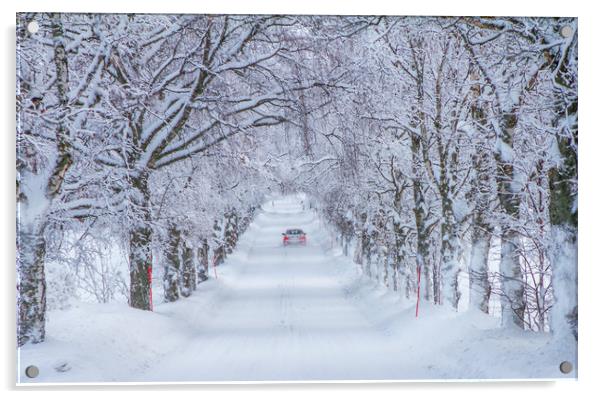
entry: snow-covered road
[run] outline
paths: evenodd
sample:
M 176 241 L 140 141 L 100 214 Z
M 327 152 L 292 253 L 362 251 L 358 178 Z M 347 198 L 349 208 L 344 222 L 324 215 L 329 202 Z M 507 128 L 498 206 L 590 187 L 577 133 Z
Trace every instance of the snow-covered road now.
M 144 377 L 151 380 L 286 380 L 339 379 L 380 379 L 393 376 L 401 360 L 391 355 L 389 338 L 369 319 L 349 296 L 348 287 L 343 284 L 337 263 L 327 251 L 331 244 L 311 210 L 303 210 L 300 201 L 293 198 L 283 198 L 267 204 L 248 229 L 236 255 L 229 260 L 224 272 L 233 272 L 217 277 L 222 280 L 220 298 L 209 311 L 206 307 L 191 309 L 190 331 L 193 336 L 183 349 L 166 358 L 146 373 Z M 290 227 L 301 228 L 308 233 L 309 241 L 307 246 L 281 246 L 281 232 Z

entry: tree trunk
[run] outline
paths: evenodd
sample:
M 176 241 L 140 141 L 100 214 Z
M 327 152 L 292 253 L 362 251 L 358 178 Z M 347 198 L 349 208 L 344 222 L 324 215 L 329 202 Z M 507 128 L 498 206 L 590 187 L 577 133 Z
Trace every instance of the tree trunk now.
M 571 335 L 578 340 L 577 274 L 577 231 L 566 226 L 552 226 L 551 237 L 552 247 L 550 252 L 552 257 L 553 266 L 552 275 L 552 284 L 554 296 L 554 304 L 551 311 L 551 330 L 559 340 Z
M 434 303 L 441 305 L 442 303 L 442 267 L 441 262 L 434 261 L 432 269 L 432 284 L 428 286 L 432 288 L 432 298 Z M 452 305 L 451 300 L 450 301 L 450 305 Z M 431 281 L 428 278 L 427 281 Z M 427 293 L 429 290 L 427 287 Z
M 169 302 L 173 302 L 179 299 L 180 293 L 180 271 L 181 267 L 180 246 L 180 233 L 176 226 L 172 225 L 169 230 L 169 237 L 166 250 L 165 251 L 165 260 L 163 282 L 164 293 L 165 301 Z
M 472 194 L 474 198 L 475 207 L 472 219 L 472 242 L 469 266 L 469 307 L 489 314 L 489 302 L 492 289 L 489 278 L 488 257 L 491 245 L 492 227 L 486 218 L 491 209 L 492 195 L 491 166 L 492 160 L 488 153 L 476 150 L 473 156 L 473 163 L 476 175 L 472 183 Z M 480 105 L 475 104 L 473 111 L 473 116 L 480 125 L 484 123 L 484 112 Z M 478 94 L 481 90 L 477 85 Z
M 424 162 L 428 161 L 427 149 L 423 144 L 428 141 L 426 126 L 427 126 L 427 119 L 424 109 L 424 65 L 425 61 L 421 38 L 417 39 L 411 46 L 416 74 L 416 103 L 413 110 L 414 119 L 411 123 L 412 128 L 418 130 L 411 133 L 412 173 L 412 184 L 414 203 L 413 211 L 415 219 L 417 240 L 416 261 L 416 274 L 420 276 L 420 281 L 417 281 L 417 290 L 428 302 L 431 298 L 433 287 L 430 283 L 432 269 L 428 266 L 431 260 L 429 234 L 427 223 L 427 206 L 423 184 L 423 173 L 425 169 Z
M 237 214 L 234 209 L 230 211 L 225 214 L 224 244 L 224 249 L 226 254 L 231 254 L 235 248 L 238 238 L 238 223 L 239 219 Z
M 434 294 L 436 302 L 442 303 L 442 299 L 446 304 L 450 305 L 457 310 L 460 297 L 460 292 L 458 288 L 458 277 L 460 269 L 460 265 L 458 259 L 459 253 L 458 222 L 454 214 L 451 187 L 452 183 L 448 177 L 449 171 L 448 172 L 447 152 L 443 148 L 439 138 L 440 145 L 440 170 L 439 192 L 441 199 L 442 222 L 441 225 L 441 271 L 440 275 L 442 292 Z M 435 290 L 439 286 L 438 281 L 435 281 Z M 457 159 L 454 155 L 451 160 Z
M 194 255 L 192 247 L 183 239 L 181 243 L 182 247 L 182 283 L 181 292 L 182 296 L 187 297 L 191 295 L 192 291 L 196 289 L 196 273 L 194 263 Z
M 363 272 L 363 267 L 362 263 L 363 255 L 362 257 L 363 252 L 362 245 L 363 240 L 361 238 L 361 234 L 359 234 L 357 239 L 353 257 L 354 264 L 355 263 L 361 266 Z
M 225 251 L 224 234 L 224 218 L 221 218 L 221 220 L 216 219 L 214 222 L 213 235 L 213 257 L 210 261 L 216 266 L 217 266 L 224 262 L 226 253 Z
M 478 214 L 475 218 L 475 227 L 473 228 L 472 243 L 469 268 L 469 278 L 470 294 L 469 299 L 470 307 L 481 311 L 485 313 L 489 313 L 489 301 L 491 293 L 491 286 L 488 273 L 488 256 L 490 248 L 491 238 L 491 233 L 488 226 L 481 222 L 482 215 Z
M 34 169 L 31 175 L 25 171 L 19 171 L 19 178 L 17 182 L 17 200 L 19 204 L 17 226 L 18 280 L 17 291 L 18 322 L 17 331 L 18 346 L 28 343 L 39 343 L 45 340 L 46 292 L 45 267 L 46 244 L 44 234 L 49 211 L 55 198 L 60 194 L 65 177 L 73 162 L 69 131 L 64 119 L 66 114 L 60 113 L 56 133 L 56 144 L 57 156 L 44 187 L 31 186 L 24 190 L 22 182 L 24 177 L 44 173 Z M 69 77 L 68 60 L 63 39 L 64 34 L 60 13 L 52 14 L 52 34 L 54 42 L 53 58 L 56 78 L 55 82 L 59 107 L 64 110 L 68 103 Z M 31 221 L 26 222 L 24 215 Z M 22 130 L 18 132 L 19 136 L 23 134 Z M 17 147 L 17 151 L 23 150 Z
M 394 243 L 394 248 L 391 261 L 393 272 L 392 281 L 393 279 L 393 290 L 396 291 L 400 289 L 400 269 L 404 260 L 405 251 L 404 246 L 406 242 L 407 236 L 401 224 L 400 220 L 397 217 L 393 222 L 393 231 L 395 240 Z M 400 213 L 402 210 L 402 192 L 397 188 L 394 198 L 394 202 L 393 205 L 398 217 L 401 217 Z
M 519 260 L 519 255 L 517 250 L 520 237 L 512 228 L 507 227 L 502 230 L 501 258 L 500 267 L 502 296 L 501 300 L 502 314 L 502 325 L 505 326 L 515 325 L 524 330 L 524 318 L 526 305 L 524 295 L 524 288 L 523 275 Z
M 377 242 L 375 245 L 375 262 L 374 260 L 375 265 L 375 269 L 374 273 L 375 281 L 378 283 L 380 283 L 382 277 L 384 272 L 383 273 L 383 268 L 385 264 L 383 257 L 383 253 L 381 250 L 380 246 Z
M 502 322 L 505 326 L 513 323 L 524 330 L 524 314 L 526 306 L 524 295 L 524 285 L 519 256 L 517 252 L 521 238 L 513 225 L 519 222 L 520 214 L 520 199 L 518 189 L 515 185 L 514 159 L 507 159 L 511 155 L 504 152 L 513 152 L 514 131 L 518 122 L 518 116 L 514 113 L 509 113 L 503 116 L 503 136 L 498 138 L 500 145 L 506 149 L 499 149 L 495 156 L 498 170 L 496 176 L 498 191 L 498 198 L 502 209 L 507 219 L 502 224 L 502 241 L 500 271 L 502 275 L 501 287 L 502 291 Z
M 372 275 L 372 246 L 371 237 L 366 230 L 364 233 L 364 243 L 363 248 L 364 252 L 363 257 L 364 271 L 367 276 L 371 279 Z
M 439 157 L 439 179 L 436 179 L 432 169 L 432 164 L 429 159 L 429 153 L 423 149 L 424 162 L 434 183 L 438 186 L 440 196 L 442 221 L 441 226 L 441 246 L 440 273 L 435 269 L 434 276 L 435 302 L 440 304 L 444 302 L 457 310 L 460 294 L 458 287 L 458 276 L 460 269 L 458 258 L 458 224 L 454 214 L 452 193 L 455 187 L 455 174 L 451 172 L 458 169 L 458 156 L 456 146 L 454 142 L 456 135 L 454 130 L 444 132 L 443 119 L 442 84 L 446 62 L 447 49 L 450 42 L 446 41 L 443 56 L 439 65 L 435 82 L 435 116 L 433 122 L 434 133 Z M 449 142 L 444 142 L 444 136 L 452 135 Z M 451 117 L 455 118 L 455 111 L 452 111 Z M 441 292 L 437 292 L 441 286 Z
M 549 254 L 552 265 L 552 284 L 555 302 L 551 312 L 551 329 L 558 338 L 571 334 L 577 339 L 578 335 L 577 278 L 578 274 L 577 261 L 578 224 L 577 199 L 577 140 L 578 136 L 577 125 L 577 101 L 576 96 L 568 106 L 565 113 L 560 111 L 559 115 L 567 115 L 568 121 L 574 121 L 572 125 L 564 124 L 571 130 L 556 138 L 559 151 L 563 158 L 562 164 L 549 171 L 550 202 L 551 242 Z M 576 82 L 560 82 L 567 86 L 576 85 Z M 565 120 L 563 116 L 557 123 L 559 124 Z
M 421 282 L 422 288 L 421 292 L 425 300 L 429 302 L 432 301 L 434 302 L 435 295 L 434 288 L 434 268 L 431 268 L 431 263 L 432 262 L 428 261 L 423 264 L 421 271 Z
M 389 288 L 389 274 L 390 276 L 389 270 L 390 262 L 390 257 L 388 252 L 387 250 L 384 254 L 383 259 L 383 274 L 382 278 L 383 284 L 385 287 Z
M 392 261 L 392 277 L 391 277 L 393 284 L 393 291 L 395 292 L 399 290 L 399 274 L 398 269 L 399 271 L 399 266 L 396 260 L 395 256 Z
M 371 243 L 371 238 L 367 227 L 368 219 L 368 215 L 364 213 L 361 217 L 362 228 L 361 229 L 361 248 L 360 259 L 359 263 L 362 268 L 362 272 L 369 277 L 371 277 L 371 250 L 372 252 Z
M 208 279 L 209 261 L 209 246 L 206 237 L 202 242 L 201 246 L 197 250 L 198 263 L 197 278 L 199 283 L 206 281 Z
M 18 283 L 17 287 L 18 297 L 18 345 L 21 346 L 27 343 L 39 343 L 44 341 L 45 335 L 46 297 L 45 263 L 46 245 L 42 227 L 34 226 L 28 226 L 24 228 L 20 225 L 18 233 Z
M 413 181 L 414 213 L 417 236 L 417 241 L 416 262 L 417 270 L 421 275 L 420 282 L 417 282 L 417 288 L 427 300 L 430 300 L 430 287 L 426 290 L 428 278 L 429 270 L 428 263 L 430 259 L 429 236 L 425 220 L 426 214 L 426 204 L 422 184 L 418 175 L 418 162 L 420 143 L 420 138 L 413 135 L 412 140 L 413 174 L 414 173 Z
M 146 310 L 151 310 L 150 291 L 149 269 L 152 270 L 152 230 L 150 226 L 151 221 L 150 198 L 150 193 L 148 187 L 148 177 L 146 173 L 141 173 L 140 175 L 132 179 L 133 189 L 139 193 L 134 197 L 140 213 L 138 223 L 132 227 L 129 236 L 129 241 L 130 245 L 129 252 L 130 280 L 130 306 L 137 309 Z
M 457 310 L 460 297 L 460 293 L 458 287 L 458 276 L 460 268 L 457 258 L 458 244 L 457 246 L 456 228 L 451 208 L 451 201 L 444 200 L 443 222 L 441 228 L 441 274 L 442 298 L 446 304 L 450 305 Z

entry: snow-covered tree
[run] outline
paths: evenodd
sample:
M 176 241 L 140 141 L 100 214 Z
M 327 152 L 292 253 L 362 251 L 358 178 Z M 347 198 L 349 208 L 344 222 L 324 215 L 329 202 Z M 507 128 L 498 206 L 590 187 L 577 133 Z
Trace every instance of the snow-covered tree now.
M 46 268 L 48 263 L 65 265 L 56 275 L 68 276 L 69 284 L 101 302 L 123 297 L 136 309 L 151 310 L 151 278 L 162 279 L 164 301 L 174 301 L 192 295 L 233 252 L 257 210 L 268 194 L 304 192 L 315 210 L 334 230 L 345 255 L 353 258 L 363 273 L 408 301 L 428 301 L 461 312 L 462 303 L 485 314 L 501 303 L 503 325 L 577 336 L 576 274 L 577 211 L 577 22 L 570 18 L 248 16 L 35 14 L 41 30 L 32 36 L 24 27 L 33 15 L 19 13 L 17 57 L 17 254 L 19 302 L 19 344 L 43 342 L 47 295 Z M 126 254 L 127 273 L 106 259 L 115 252 Z M 467 290 L 459 286 L 465 277 L 470 284 Z M 491 259 L 500 252 L 499 265 Z

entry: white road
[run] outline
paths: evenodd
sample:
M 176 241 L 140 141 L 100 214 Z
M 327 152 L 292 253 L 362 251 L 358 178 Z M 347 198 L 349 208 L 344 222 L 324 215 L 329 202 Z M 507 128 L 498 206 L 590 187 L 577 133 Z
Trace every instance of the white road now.
M 188 309 L 190 313 L 186 326 L 190 338 L 180 349 L 143 373 L 142 380 L 164 381 L 277 380 L 330 380 L 399 378 L 400 359 L 392 349 L 390 340 L 349 297 L 349 288 L 340 280 L 340 270 L 326 250 L 331 244 L 311 210 L 303 210 L 300 200 L 290 196 L 267 204 L 257 216 L 241 241 L 241 247 L 224 268 L 222 277 L 218 267 L 218 277 L 221 281 L 219 296 L 211 305 Z M 290 227 L 301 228 L 308 233 L 308 246 L 282 247 L 281 232 Z

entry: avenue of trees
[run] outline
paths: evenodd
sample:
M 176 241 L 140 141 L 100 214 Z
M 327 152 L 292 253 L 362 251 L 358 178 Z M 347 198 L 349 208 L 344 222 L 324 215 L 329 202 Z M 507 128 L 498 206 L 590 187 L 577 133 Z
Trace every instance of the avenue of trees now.
M 566 18 L 227 16 L 95 14 L 18 14 L 17 26 L 17 191 L 18 345 L 43 342 L 49 289 L 56 295 L 71 288 L 47 284 L 46 265 L 53 261 L 78 270 L 76 284 L 104 303 L 122 292 L 131 307 L 151 311 L 151 275 L 161 276 L 165 302 L 187 297 L 208 277 L 209 268 L 225 261 L 268 193 L 305 192 L 314 200 L 320 213 L 337 231 L 339 243 L 366 274 L 410 301 L 420 299 L 458 309 L 461 300 L 477 311 L 491 313 L 492 297 L 500 298 L 502 325 L 577 336 L 577 20 Z M 118 247 L 128 264 L 128 275 L 119 275 L 110 264 Z M 33 35 L 25 27 L 35 18 L 41 30 Z

